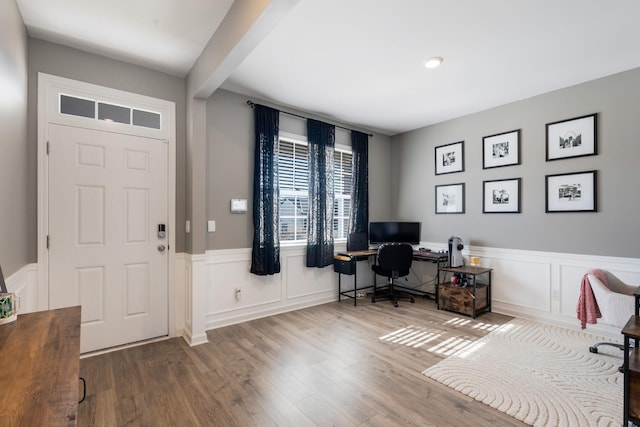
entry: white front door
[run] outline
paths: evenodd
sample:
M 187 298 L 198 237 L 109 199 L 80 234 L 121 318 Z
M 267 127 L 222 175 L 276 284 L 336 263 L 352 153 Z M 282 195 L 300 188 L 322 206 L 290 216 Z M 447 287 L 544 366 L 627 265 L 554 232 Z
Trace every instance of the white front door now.
M 81 352 L 87 352 L 161 336 L 168 335 L 168 239 L 159 236 L 158 226 L 168 223 L 167 189 L 168 146 L 167 141 L 49 123 L 49 130 L 49 305 L 51 309 L 75 305 L 82 305 Z

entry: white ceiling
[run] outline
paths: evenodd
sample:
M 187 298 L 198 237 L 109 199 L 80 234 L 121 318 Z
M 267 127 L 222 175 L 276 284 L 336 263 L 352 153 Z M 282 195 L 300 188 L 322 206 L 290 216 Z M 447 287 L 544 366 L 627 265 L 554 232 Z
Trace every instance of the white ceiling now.
M 226 89 L 349 124 L 364 130 L 372 130 L 391 135 L 483 110 L 640 66 L 640 0 L 301 0 L 244 60 L 221 86 Z M 16 0 L 30 35 L 182 76 L 187 74 L 231 6 L 232 0 Z M 423 60 L 435 55 L 444 57 L 444 63 L 434 71 L 422 67 Z

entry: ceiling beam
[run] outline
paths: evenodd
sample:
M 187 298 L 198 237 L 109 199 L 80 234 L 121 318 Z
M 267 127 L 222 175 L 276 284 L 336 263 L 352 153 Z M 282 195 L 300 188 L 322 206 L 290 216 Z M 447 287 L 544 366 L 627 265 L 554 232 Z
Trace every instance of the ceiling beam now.
M 300 0 L 236 0 L 222 22 L 209 41 L 198 59 L 187 76 L 187 94 L 189 98 L 207 99 L 231 74 L 236 68 L 297 4 Z

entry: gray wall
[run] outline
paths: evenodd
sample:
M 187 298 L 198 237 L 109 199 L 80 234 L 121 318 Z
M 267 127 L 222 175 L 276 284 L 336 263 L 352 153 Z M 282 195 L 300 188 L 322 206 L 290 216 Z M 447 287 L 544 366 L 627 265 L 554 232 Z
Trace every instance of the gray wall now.
M 185 252 L 185 235 L 184 231 L 185 215 L 185 152 L 186 130 L 186 84 L 185 79 L 169 75 L 153 70 L 37 39 L 29 38 L 29 92 L 28 135 L 29 151 L 28 200 L 29 204 L 28 215 L 28 236 L 29 262 L 37 262 L 37 166 L 37 73 L 41 72 L 67 78 L 171 101 L 176 105 L 176 252 Z
M 16 3 L 12 0 L 0 2 L 0 142 L 0 262 L 5 276 L 9 276 L 34 259 L 30 250 L 29 239 L 31 228 L 36 226 L 35 221 L 30 222 L 27 198 L 27 173 L 30 167 L 27 155 L 27 67 L 28 47 L 26 31 Z
M 254 130 L 254 120 L 253 111 L 246 103 L 247 97 L 219 89 L 208 99 L 207 107 L 207 218 L 216 221 L 216 232 L 207 234 L 207 249 L 249 248 L 252 244 L 253 234 L 252 211 Z M 390 137 L 375 134 L 369 140 L 370 216 L 372 220 L 390 219 L 391 211 L 388 199 L 391 190 L 389 177 Z M 281 115 L 280 130 L 306 136 L 306 125 L 304 120 L 286 115 Z M 244 198 L 248 200 L 248 212 L 244 214 L 231 214 L 230 209 L 231 198 Z M 350 145 L 350 133 L 336 128 L 336 143 Z M 310 114 L 270 104 L 251 98 L 256 102 L 286 111 L 308 116 Z M 322 117 L 313 117 L 322 121 Z
M 640 229 L 638 225 L 640 169 L 637 164 L 640 157 L 640 68 L 618 74 L 398 135 L 392 138 L 393 204 L 397 218 L 419 220 L 423 223 L 422 240 L 445 243 L 450 235 L 461 236 L 466 243 L 481 246 L 570 253 L 628 257 L 640 257 Z M 545 161 L 545 124 L 598 112 L 598 156 Z M 545 175 L 577 172 L 597 169 L 598 213 L 545 213 Z M 482 180 L 489 180 L 522 177 L 522 214 L 482 214 Z M 482 137 L 521 128 L 521 165 L 482 170 Z M 433 186 L 460 182 L 466 183 L 466 213 L 461 215 L 434 215 L 435 198 Z M 434 147 L 465 140 L 465 172 L 434 176 Z

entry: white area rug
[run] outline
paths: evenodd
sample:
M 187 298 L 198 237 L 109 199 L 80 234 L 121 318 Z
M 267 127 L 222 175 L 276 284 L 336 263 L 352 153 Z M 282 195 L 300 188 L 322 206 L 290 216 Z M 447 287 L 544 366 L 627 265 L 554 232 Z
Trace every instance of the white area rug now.
M 599 347 L 599 354 L 589 353 L 588 347 L 597 342 L 610 340 L 582 332 L 520 319 L 514 319 L 462 350 L 424 371 L 424 375 L 528 424 L 535 426 L 621 426 L 623 418 L 623 375 L 617 371 L 622 362 L 622 351 L 609 346 Z

